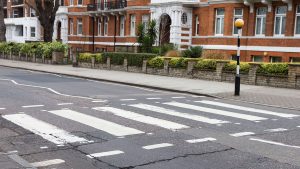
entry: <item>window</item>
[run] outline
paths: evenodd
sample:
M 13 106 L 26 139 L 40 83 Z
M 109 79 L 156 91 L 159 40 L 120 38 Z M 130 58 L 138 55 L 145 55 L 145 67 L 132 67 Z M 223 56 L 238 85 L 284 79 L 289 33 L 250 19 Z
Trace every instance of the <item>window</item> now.
M 239 8 L 235 9 L 234 8 L 234 12 L 233 25 L 233 34 L 236 35 L 238 34 L 238 30 L 236 26 L 235 28 L 235 21 L 238 19 L 243 19 L 243 9 Z
M 282 62 L 282 58 L 277 56 L 272 56 L 271 55 L 270 60 L 271 63 Z
M 125 16 L 121 16 L 120 19 L 120 36 L 124 36 L 125 30 Z
M 131 15 L 131 24 L 130 31 L 131 29 L 130 34 L 131 36 L 135 36 L 136 34 L 136 16 L 135 15 Z
M 291 57 L 290 60 L 290 62 L 295 62 L 300 63 L 300 57 Z
M 256 28 L 255 33 L 257 35 L 265 35 L 266 25 L 266 21 L 267 7 L 259 7 L 261 8 L 257 8 L 256 19 L 256 26 L 255 30 Z
M 149 24 L 150 16 L 148 15 L 142 15 L 142 23 L 144 26 L 146 30 Z
M 252 62 L 263 62 L 263 57 L 261 56 L 252 56 L 252 60 L 251 58 Z
M 108 34 L 108 19 L 105 15 L 104 20 L 104 36 L 107 36 Z
M 77 23 L 77 35 L 82 35 L 83 33 L 83 28 L 82 19 L 80 18 L 78 18 Z
M 18 36 L 23 36 L 23 25 L 18 25 L 16 26 L 15 35 Z
M 15 9 L 14 11 L 13 9 L 13 18 L 18 18 L 19 16 L 19 10 Z
M 182 24 L 186 24 L 187 22 L 187 14 L 185 13 L 183 13 L 181 17 L 181 20 Z
M 220 9 L 216 9 L 216 13 L 215 28 L 215 35 L 223 35 L 224 31 L 224 20 L 225 10 L 222 8 L 218 8 Z
M 73 32 L 74 28 L 73 19 L 68 20 L 70 21 L 69 24 L 70 22 L 69 30 L 69 34 L 72 35 L 74 34 L 74 30 Z
M 296 22 L 295 33 L 296 35 L 300 35 L 300 5 L 298 5 L 296 11 Z
M 200 23 L 199 22 L 199 18 L 200 17 L 196 16 L 195 25 L 195 34 L 198 35 L 200 34 L 199 29 Z
M 275 35 L 284 35 L 285 33 L 286 22 L 286 18 L 287 6 L 280 6 L 276 8 L 275 19 Z
M 68 5 L 73 6 L 74 4 L 74 0 L 70 0 L 70 4 Z
M 98 18 L 98 27 L 97 25 L 98 32 L 98 36 L 102 36 L 102 25 L 101 20 L 102 19 Z
M 108 4 L 107 0 L 104 0 L 104 9 L 108 9 Z
M 32 37 L 36 37 L 36 28 L 34 27 L 30 27 L 30 36 Z
M 80 6 L 84 5 L 83 4 L 83 0 L 78 0 L 78 1 L 77 5 Z
M 30 17 L 36 17 L 36 11 L 34 9 L 30 8 Z

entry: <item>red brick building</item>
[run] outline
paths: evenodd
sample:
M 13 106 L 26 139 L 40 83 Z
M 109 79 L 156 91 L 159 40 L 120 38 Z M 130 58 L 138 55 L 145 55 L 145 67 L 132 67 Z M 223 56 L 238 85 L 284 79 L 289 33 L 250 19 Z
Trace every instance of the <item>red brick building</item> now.
M 168 42 L 176 44 L 180 50 L 186 49 L 190 46 L 203 46 L 205 49 L 225 51 L 230 59 L 236 55 L 236 43 L 237 31 L 234 27 L 234 23 L 235 19 L 241 18 L 245 20 L 245 25 L 242 31 L 242 44 L 241 60 L 246 61 L 283 62 L 300 62 L 300 0 L 278 0 L 274 1 L 268 0 L 176 0 L 70 0 L 65 3 L 68 7 L 68 21 L 69 27 L 68 34 L 68 42 L 73 50 L 96 51 L 130 50 L 139 44 L 136 43 L 136 33 L 137 25 L 141 23 L 147 24 L 151 18 L 157 21 L 158 36 L 157 45 Z

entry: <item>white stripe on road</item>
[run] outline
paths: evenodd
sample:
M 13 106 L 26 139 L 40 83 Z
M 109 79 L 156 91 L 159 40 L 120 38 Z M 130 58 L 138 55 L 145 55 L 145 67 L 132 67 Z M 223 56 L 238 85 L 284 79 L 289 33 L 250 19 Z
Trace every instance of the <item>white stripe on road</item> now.
M 91 102 L 96 103 L 103 103 L 108 101 L 106 100 L 94 100 Z
M 31 163 L 32 166 L 37 167 L 45 167 L 53 165 L 62 164 L 60 163 L 65 163 L 65 161 L 61 159 L 52 159 L 54 160 L 50 160 L 38 162 Z
M 124 152 L 119 150 L 114 150 L 116 151 L 110 151 L 106 152 L 96 153 L 88 155 L 87 156 L 87 157 L 92 158 L 96 158 L 108 156 L 116 155 L 120 154 L 124 154 Z
M 185 113 L 178 112 L 174 110 L 164 108 L 156 106 L 154 106 L 146 104 L 132 104 L 134 105 L 130 105 L 130 106 L 146 110 L 153 111 L 159 113 L 165 114 L 178 117 L 189 119 L 201 122 L 212 124 L 216 124 L 229 123 L 228 121 L 224 121 L 216 119 L 212 119 L 205 117 L 202 116 Z
M 178 107 L 183 108 L 194 110 L 198 111 L 203 112 L 220 115 L 225 116 L 227 116 L 242 119 L 246 120 L 253 121 L 267 120 L 267 118 L 260 117 L 256 116 L 249 115 L 237 113 L 221 110 L 209 108 L 188 104 L 176 102 L 170 102 L 166 103 L 162 103 L 164 104 Z
M 180 129 L 189 128 L 189 126 L 184 125 L 177 123 L 161 119 L 152 117 L 151 116 L 147 116 L 129 111 L 124 110 L 111 107 L 95 107 L 94 110 L 103 111 L 111 113 L 117 116 L 140 122 L 157 126 L 162 127 L 167 129 L 176 130 Z
M 162 98 L 145 98 L 148 100 L 160 100 Z
M 178 99 L 185 98 L 187 97 L 179 96 L 177 97 L 171 97 L 174 99 Z
M 161 148 L 174 146 L 172 145 L 174 144 L 166 143 L 160 143 L 162 144 L 158 144 L 150 145 L 142 147 L 144 149 L 149 150 Z
M 201 139 L 195 139 L 187 140 L 185 141 L 192 144 L 196 143 L 199 143 L 211 141 L 216 141 L 216 139 L 214 138 L 203 138 Z
M 255 141 L 261 142 L 269 144 L 282 146 L 287 147 L 300 149 L 300 146 L 298 146 L 288 145 L 283 143 L 277 142 L 267 140 L 252 138 L 250 138 L 250 140 Z
M 39 107 L 43 107 L 45 105 L 27 105 L 25 106 L 21 106 L 24 108 L 32 108 Z
M 238 133 L 231 134 L 229 135 L 235 137 L 239 137 L 246 136 L 253 135 L 256 133 L 250 132 L 242 132 Z
M 224 107 L 234 109 L 240 110 L 253 112 L 257 113 L 270 115 L 282 117 L 286 118 L 290 118 L 299 116 L 300 115 L 290 114 L 274 112 L 266 110 L 264 110 L 253 108 L 246 107 L 235 105 L 223 103 L 211 101 L 207 101 L 203 100 L 205 101 L 196 101 L 194 102 L 204 103 L 202 104 L 207 104 L 211 105 Z
M 137 99 L 120 99 L 120 101 L 135 101 Z
M 61 106 L 66 105 L 73 105 L 73 103 L 58 103 L 57 105 Z
M 108 121 L 98 118 L 88 115 L 80 113 L 75 111 L 69 110 L 58 110 L 54 111 L 48 111 L 51 113 L 61 117 L 67 118 L 67 119 L 75 121 L 91 127 L 98 129 L 111 134 L 115 136 L 125 136 L 130 135 L 141 134 L 145 132 L 142 132 L 142 131 L 124 126 Z
M 7 108 L 0 108 L 0 110 L 5 110 Z
M 68 132 L 50 124 L 34 118 L 28 115 L 24 114 L 14 114 L 10 115 L 5 115 L 2 117 L 34 133 L 42 137 L 47 140 L 56 144 L 60 144 L 71 143 L 80 142 L 85 143 L 89 141 L 85 139 L 74 135 L 73 135 Z
M 281 128 L 278 128 L 274 129 L 270 129 L 264 130 L 267 132 L 277 132 L 286 131 L 289 129 Z

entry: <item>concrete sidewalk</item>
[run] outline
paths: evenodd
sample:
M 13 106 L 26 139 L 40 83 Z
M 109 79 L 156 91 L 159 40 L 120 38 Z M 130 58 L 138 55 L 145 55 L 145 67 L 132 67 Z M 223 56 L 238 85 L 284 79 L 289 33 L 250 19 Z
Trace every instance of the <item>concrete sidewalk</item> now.
M 300 90 L 277 88 L 247 85 L 241 85 L 241 96 L 237 97 L 233 96 L 234 88 L 234 84 L 230 83 L 210 81 L 172 77 L 152 75 L 139 73 L 131 73 L 127 72 L 103 70 L 80 68 L 75 68 L 70 65 L 50 65 L 26 62 L 8 60 L 0 59 L 0 66 L 12 67 L 45 72 L 72 76 L 113 82 L 133 85 L 153 88 L 201 95 L 206 95 L 250 102 L 295 109 L 300 110 Z

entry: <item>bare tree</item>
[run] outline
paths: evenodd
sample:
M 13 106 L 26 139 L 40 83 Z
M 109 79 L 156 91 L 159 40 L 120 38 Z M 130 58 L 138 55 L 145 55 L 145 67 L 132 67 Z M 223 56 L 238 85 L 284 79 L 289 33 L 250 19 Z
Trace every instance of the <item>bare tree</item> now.
M 54 25 L 56 13 L 60 5 L 59 2 L 59 0 L 26 0 L 26 2 L 29 6 L 35 10 L 38 18 L 40 22 L 42 27 L 43 27 L 44 39 L 45 42 L 51 42 L 54 30 Z
M 6 36 L 5 38 L 6 31 L 6 27 L 4 21 L 4 7 L 3 9 L 4 5 L 4 1 L 2 0 L 0 0 L 0 42 L 5 41 L 6 41 Z

